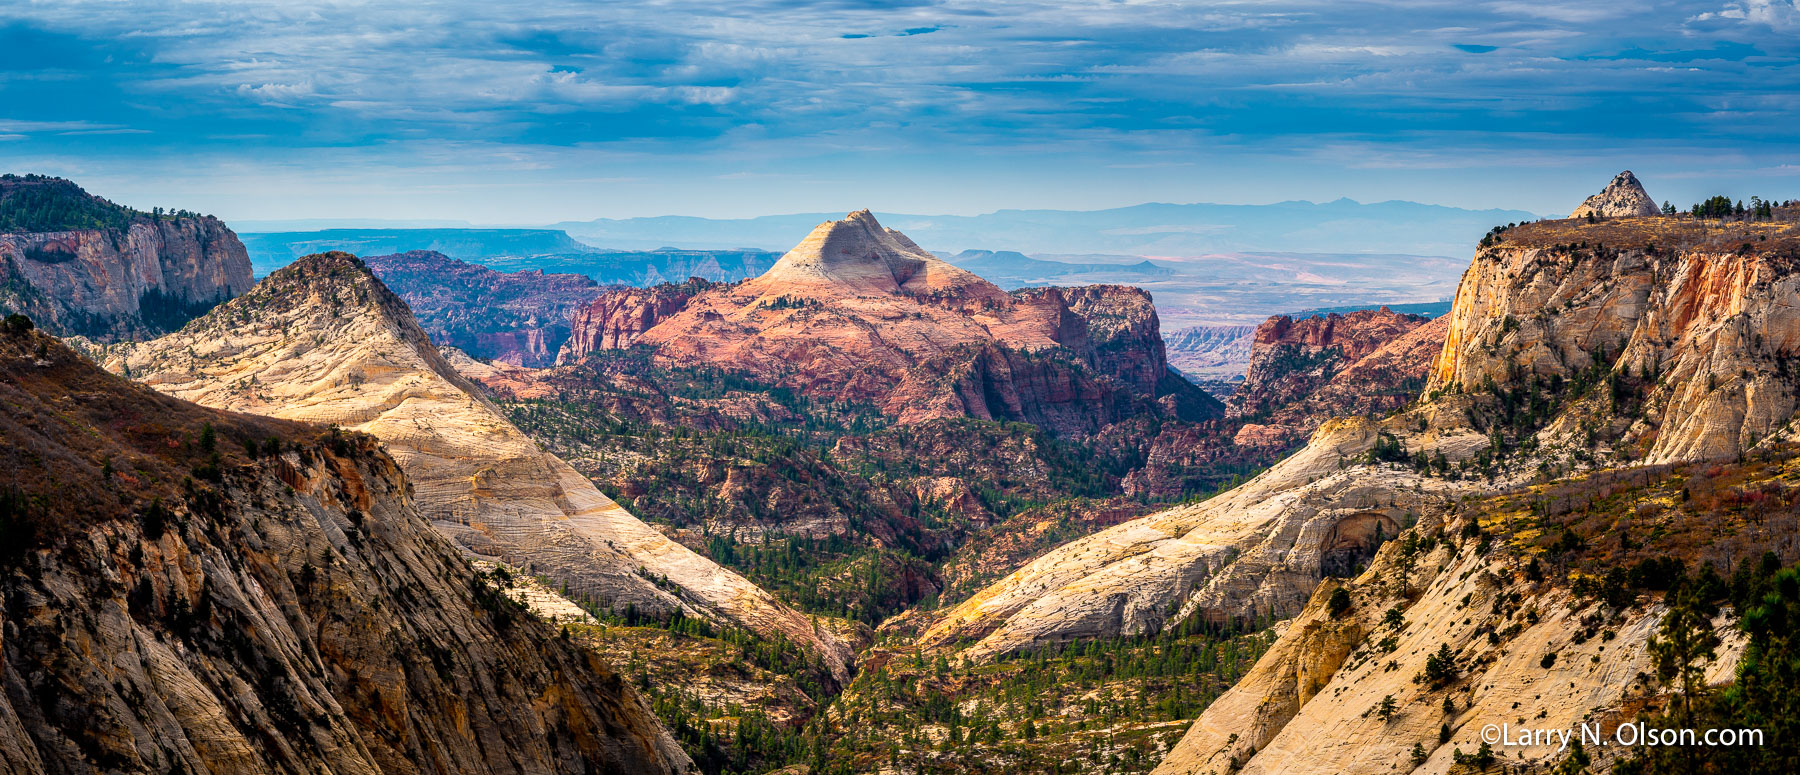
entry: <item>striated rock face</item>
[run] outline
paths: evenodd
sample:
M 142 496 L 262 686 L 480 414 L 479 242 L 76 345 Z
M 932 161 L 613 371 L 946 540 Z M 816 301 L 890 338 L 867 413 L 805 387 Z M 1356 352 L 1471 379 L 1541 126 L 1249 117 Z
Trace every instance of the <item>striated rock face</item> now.
M 1168 332 L 1165 338 L 1167 354 L 1170 365 L 1185 373 L 1208 379 L 1227 379 L 1243 375 L 1249 364 L 1257 326 L 1195 326 Z
M 551 366 L 570 334 L 570 315 L 604 292 L 591 278 L 576 274 L 547 274 L 539 270 L 505 273 L 456 260 L 430 250 L 366 258 L 367 267 L 407 303 L 420 325 L 439 346 L 455 346 L 477 359 L 535 368 Z
M 588 479 L 521 433 L 438 353 L 400 300 L 350 254 L 332 253 L 304 258 L 270 276 L 247 295 L 222 306 L 177 333 L 151 342 L 114 348 L 105 359 L 108 368 L 139 379 L 161 391 L 210 406 L 349 427 L 381 438 L 417 488 L 420 511 L 466 549 L 566 581 L 571 591 L 622 610 L 628 606 L 649 614 L 681 613 L 742 626 L 768 637 L 779 635 L 812 650 L 840 677 L 847 675 L 847 649 L 827 633 L 816 633 L 808 620 L 751 583 L 662 535 L 600 493 Z
M 1339 416 L 1380 414 L 1416 398 L 1441 348 L 1448 322 L 1394 312 L 1384 307 L 1341 315 L 1316 316 L 1296 321 L 1286 316 L 1274 316 L 1257 328 L 1247 377 L 1226 403 L 1228 415 L 1254 421 L 1253 445 L 1303 440 L 1324 420 Z
M 1591 215 L 1599 217 L 1655 216 L 1660 214 L 1660 209 L 1631 171 L 1627 170 L 1616 175 L 1600 193 L 1591 196 L 1571 213 L 1570 218 L 1585 218 Z
M 572 334 L 557 355 L 556 364 L 572 363 L 594 351 L 629 348 L 644 333 L 681 309 L 695 294 L 712 288 L 712 283 L 691 278 L 687 283 L 676 285 L 663 284 L 648 288 L 621 288 L 609 290 L 574 312 L 571 319 Z
M 1683 218 L 1678 226 L 1642 228 L 1623 222 L 1573 227 L 1566 222 L 1526 225 L 1506 232 L 1498 243 L 1479 252 L 1464 279 L 1450 317 L 1446 344 L 1434 367 L 1427 390 L 1480 392 L 1485 384 L 1519 383 L 1521 373 L 1570 382 L 1587 369 L 1605 375 L 1610 390 L 1593 392 L 1540 434 L 1546 444 L 1573 444 L 1585 424 L 1603 423 L 1618 440 L 1613 446 L 1621 454 L 1657 462 L 1733 456 L 1786 427 L 1794 415 L 1800 376 L 1800 311 L 1790 302 L 1800 290 L 1800 236 L 1791 222 L 1739 223 L 1712 234 Z
M 466 773 L 687 772 L 692 765 L 641 698 L 599 659 L 566 641 L 495 591 L 418 513 L 400 467 L 369 437 L 331 433 L 299 423 L 205 409 L 108 375 L 46 335 L 9 332 L 0 335 L 0 482 L 5 491 L 7 542 L 0 554 L 0 680 L 0 772 Z M 216 454 L 207 451 L 207 429 L 216 436 Z
M 731 286 L 623 291 L 597 302 L 579 316 L 564 362 L 595 350 L 637 344 L 652 346 L 663 362 L 680 365 L 714 365 L 829 399 L 874 403 L 906 422 L 959 416 L 1027 420 L 1061 433 L 1088 433 L 1165 397 L 1189 416 L 1216 416 L 1216 403 L 1168 371 L 1153 306 L 1142 290 L 1107 285 L 1080 289 L 1030 289 L 1011 293 L 941 260 L 861 212 L 819 226 L 763 276 Z
M 0 311 L 27 313 L 41 326 L 55 333 L 107 339 L 170 331 L 213 304 L 246 291 L 253 282 L 249 260 L 239 239 L 220 221 L 209 216 L 170 217 L 137 212 L 102 200 L 61 179 L 28 179 L 9 176 L 0 181 L 0 210 L 49 207 L 64 217 L 10 218 L 0 224 Z
M 1774 222 L 1743 222 L 1705 228 L 1687 221 L 1557 222 L 1516 227 L 1477 254 L 1444 325 L 1442 350 L 1418 405 L 1383 420 L 1336 420 L 1321 425 L 1308 446 L 1244 485 L 1209 501 L 1151 515 L 1058 547 L 962 603 L 927 634 L 927 643 L 942 647 L 976 638 L 965 653 L 976 658 L 1013 652 L 1044 642 L 1155 630 L 1174 612 L 1202 612 L 1215 619 L 1297 611 L 1323 575 L 1348 572 L 1380 535 L 1392 537 L 1406 514 L 1424 514 L 1468 495 L 1488 495 L 1495 481 L 1518 484 L 1547 473 L 1627 460 L 1660 463 L 1724 457 L 1779 439 L 1795 420 L 1800 320 L 1791 300 L 1800 294 L 1800 235 L 1790 210 Z M 1410 466 L 1375 463 L 1371 459 L 1405 460 Z

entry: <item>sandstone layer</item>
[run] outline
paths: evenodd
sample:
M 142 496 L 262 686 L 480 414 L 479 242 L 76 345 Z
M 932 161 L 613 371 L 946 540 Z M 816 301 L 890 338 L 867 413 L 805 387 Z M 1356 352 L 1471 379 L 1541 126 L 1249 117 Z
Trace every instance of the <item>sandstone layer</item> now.
M 1572 445 L 1585 423 L 1604 422 L 1619 429 L 1618 452 L 1653 463 L 1732 456 L 1787 428 L 1797 408 L 1795 389 L 1800 380 L 1800 309 L 1792 301 L 1800 292 L 1800 234 L 1792 221 L 1734 224 L 1722 233 L 1703 229 L 1683 215 L 1575 226 L 1561 221 L 1509 229 L 1499 243 L 1478 253 L 1457 294 L 1444 347 L 1426 388 L 1428 392 L 1479 393 L 1488 385 L 1518 384 L 1530 377 L 1571 381 L 1590 368 L 1607 376 L 1609 395 L 1594 394 L 1541 432 L 1544 444 Z
M 151 342 L 113 348 L 106 365 L 166 393 L 216 407 L 353 428 L 381 438 L 417 489 L 420 512 L 468 550 L 565 581 L 572 593 L 615 608 L 657 615 L 680 613 L 744 627 L 765 637 L 784 637 L 814 652 L 840 680 L 847 675 L 848 650 L 829 633 L 816 632 L 809 620 L 742 578 L 664 536 L 600 493 L 590 481 L 520 432 L 439 354 L 403 304 L 352 255 L 335 253 L 307 257 L 271 275 L 252 291 L 169 336 Z
M 571 644 L 498 593 L 418 512 L 400 467 L 370 437 L 198 407 L 106 374 L 47 336 L 14 330 L 0 333 L 0 483 L 7 493 L 1 587 L 0 773 L 158 772 L 517 773 L 690 771 L 691 763 L 639 696 L 597 657 Z

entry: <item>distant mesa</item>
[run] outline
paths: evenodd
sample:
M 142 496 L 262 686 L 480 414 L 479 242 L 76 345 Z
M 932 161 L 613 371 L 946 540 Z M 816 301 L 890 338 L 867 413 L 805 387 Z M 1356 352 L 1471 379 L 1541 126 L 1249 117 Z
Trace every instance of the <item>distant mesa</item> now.
M 1631 171 L 1627 170 L 1615 176 L 1601 192 L 1589 197 L 1571 213 L 1570 218 L 1584 218 L 1589 216 L 1606 217 L 1653 216 L 1660 214 L 1660 209 Z

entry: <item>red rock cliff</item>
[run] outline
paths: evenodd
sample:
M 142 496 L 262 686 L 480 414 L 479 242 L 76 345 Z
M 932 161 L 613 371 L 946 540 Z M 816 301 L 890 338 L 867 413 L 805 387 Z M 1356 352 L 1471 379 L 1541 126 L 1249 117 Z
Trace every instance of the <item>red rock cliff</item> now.
M 38 176 L 0 175 L 0 311 L 29 313 L 42 327 L 60 335 L 84 334 L 105 340 L 173 329 L 217 302 L 240 294 L 252 285 L 251 267 L 242 243 L 222 222 L 209 216 L 139 212 L 91 195 L 68 180 Z

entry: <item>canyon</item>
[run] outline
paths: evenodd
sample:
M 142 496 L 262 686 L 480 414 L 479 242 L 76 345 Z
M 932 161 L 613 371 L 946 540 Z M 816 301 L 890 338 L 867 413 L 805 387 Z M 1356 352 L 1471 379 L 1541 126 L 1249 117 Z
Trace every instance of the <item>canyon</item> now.
M 85 611 L 80 637 L 160 666 L 151 643 L 182 641 L 175 653 L 198 678 L 170 683 L 149 666 L 108 686 L 52 660 L 13 681 L 87 681 L 97 699 L 82 706 L 9 689 L 0 743 L 54 759 L 76 749 L 151 765 L 266 761 L 269 743 L 244 736 L 221 749 L 178 743 L 201 726 L 289 727 L 311 716 L 303 759 L 402 770 L 553 771 L 578 763 L 631 771 L 1475 772 L 1497 754 L 1478 739 L 1488 723 L 1613 727 L 1673 710 L 1657 641 L 1681 616 L 1702 616 L 1721 639 L 1701 685 L 1726 683 L 1753 659 L 1736 615 L 1778 591 L 1775 573 L 1800 558 L 1800 211 L 1664 215 L 1627 171 L 1568 218 L 1498 225 L 1480 242 L 1447 312 L 1433 319 L 1381 307 L 1174 332 L 1166 346 L 1150 294 L 1124 285 L 1006 289 L 937 257 L 862 211 L 820 224 L 765 272 L 743 280 L 604 288 L 578 275 L 504 273 L 430 253 L 305 256 L 252 288 L 214 290 L 216 304 L 176 332 L 121 315 L 111 334 L 70 338 L 87 355 L 159 394 L 91 368 L 20 315 L 7 318 L 1 387 L 23 496 L 0 499 L 35 571 L 5 581 L 8 670 L 33 650 L 75 654 L 48 633 L 59 612 Z M 444 714 L 452 693 L 481 706 L 480 752 L 511 751 L 520 735 L 545 734 L 550 748 L 476 754 L 468 734 L 394 740 L 397 690 L 422 698 L 405 706 Z M 252 645 L 278 634 L 286 662 L 219 651 L 216 630 L 242 617 L 327 619 L 322 603 L 366 626 L 313 634 L 259 626 Z M 479 644 L 459 661 L 420 644 L 401 662 L 433 666 L 369 688 L 368 631 Z M 172 715 L 84 734 L 70 718 L 124 719 L 116 705 L 155 689 Z M 1553 745 L 1506 748 L 1509 760 L 1536 772 L 1577 760 Z M 49 530 L 44 504 L 61 497 L 101 530 Z M 215 677 L 264 670 L 252 704 L 233 701 Z M 567 712 L 497 712 L 496 697 L 553 697 Z M 463 690 L 457 682 L 507 664 L 514 683 Z M 964 253 L 969 266 L 1033 267 L 1022 255 Z M 1174 369 L 1181 362 L 1224 379 L 1211 398 Z M 1602 772 L 1642 750 L 1583 751 Z M 230 253 L 205 253 L 198 274 L 229 272 Z
M 458 348 L 477 359 L 527 367 L 550 366 L 570 336 L 570 316 L 602 293 L 599 283 L 583 275 L 530 270 L 505 274 L 480 265 L 463 262 L 433 251 L 414 251 L 364 258 L 365 264 L 388 288 L 400 296 L 435 345 Z

